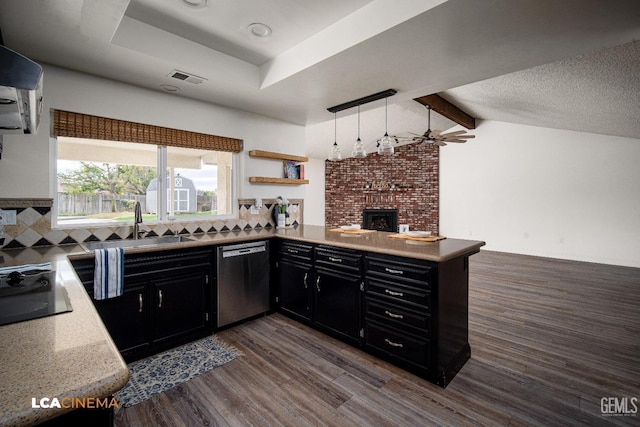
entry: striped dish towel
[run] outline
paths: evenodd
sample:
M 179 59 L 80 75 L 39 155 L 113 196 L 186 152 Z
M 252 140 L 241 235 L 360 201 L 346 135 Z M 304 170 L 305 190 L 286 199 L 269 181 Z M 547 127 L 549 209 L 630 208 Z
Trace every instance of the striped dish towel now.
M 106 249 L 99 249 L 95 250 L 94 294 L 94 299 L 101 300 L 116 297 L 122 295 L 124 278 L 124 248 L 108 248 Z

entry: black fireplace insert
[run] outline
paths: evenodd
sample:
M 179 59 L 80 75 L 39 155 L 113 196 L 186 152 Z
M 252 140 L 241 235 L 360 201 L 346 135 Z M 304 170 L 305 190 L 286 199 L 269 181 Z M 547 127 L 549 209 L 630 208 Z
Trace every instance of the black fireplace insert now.
M 381 231 L 398 232 L 398 209 L 363 209 L 363 228 L 373 230 Z

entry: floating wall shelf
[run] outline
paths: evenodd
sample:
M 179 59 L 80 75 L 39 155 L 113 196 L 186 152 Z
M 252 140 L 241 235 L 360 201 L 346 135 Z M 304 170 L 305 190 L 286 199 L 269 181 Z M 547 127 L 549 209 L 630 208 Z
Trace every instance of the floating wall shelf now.
M 252 150 L 248 153 L 250 157 L 276 160 L 300 162 L 300 163 L 309 161 L 308 157 L 266 151 L 258 150 Z M 277 177 L 257 177 L 253 176 L 249 178 L 249 182 L 257 184 L 273 184 L 296 185 L 308 184 L 310 180 L 302 179 L 276 178 Z
M 308 184 L 310 180 L 302 179 L 275 178 L 273 177 L 249 177 L 249 182 L 259 184 L 280 184 L 295 185 Z
M 272 152 L 257 150 L 252 150 L 248 152 L 250 157 L 263 158 L 277 160 L 285 160 L 299 162 L 308 162 L 310 158 L 303 156 L 291 155 L 287 154 Z

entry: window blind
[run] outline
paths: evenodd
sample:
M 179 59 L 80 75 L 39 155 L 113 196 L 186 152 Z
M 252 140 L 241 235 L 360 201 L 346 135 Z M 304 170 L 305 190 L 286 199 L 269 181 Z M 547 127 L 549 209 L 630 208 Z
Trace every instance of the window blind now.
M 55 136 L 105 140 L 141 143 L 199 149 L 232 152 L 242 152 L 242 141 L 238 139 L 220 136 L 151 125 L 78 113 L 54 109 L 53 113 L 51 134 Z

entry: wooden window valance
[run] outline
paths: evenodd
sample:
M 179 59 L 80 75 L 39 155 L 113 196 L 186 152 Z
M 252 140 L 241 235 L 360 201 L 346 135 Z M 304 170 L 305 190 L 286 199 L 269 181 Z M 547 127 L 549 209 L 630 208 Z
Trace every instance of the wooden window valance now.
M 52 120 L 52 136 L 59 137 L 68 137 L 142 143 L 198 149 L 232 152 L 242 152 L 242 141 L 238 139 L 169 128 L 84 114 L 58 110 L 54 110 Z

